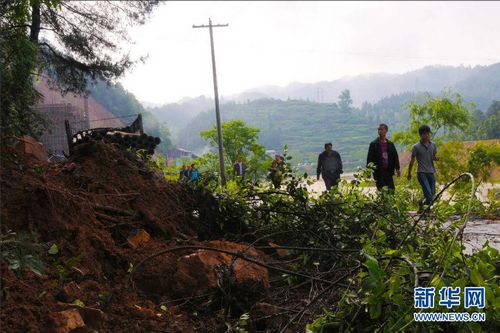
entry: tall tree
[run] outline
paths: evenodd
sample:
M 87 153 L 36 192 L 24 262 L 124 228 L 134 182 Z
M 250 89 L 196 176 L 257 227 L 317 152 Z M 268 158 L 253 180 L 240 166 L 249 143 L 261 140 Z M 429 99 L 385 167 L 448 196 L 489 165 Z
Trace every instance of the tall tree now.
M 410 114 L 410 121 L 409 125 L 404 131 L 400 131 L 393 134 L 393 140 L 406 146 L 413 144 L 419 140 L 418 129 L 423 124 L 430 126 L 436 141 L 454 138 L 464 134 L 471 125 L 471 115 L 472 111 L 476 106 L 472 103 L 465 103 L 459 93 L 452 94 L 449 90 L 445 90 L 441 97 L 433 97 L 428 93 L 423 103 L 410 102 L 407 106 Z
M 500 138 L 500 101 L 493 101 L 487 110 L 485 116 L 486 117 L 483 121 L 479 126 L 477 135 L 479 138 L 490 139 L 496 139 Z
M 352 110 L 352 106 L 353 102 L 350 95 L 350 91 L 347 89 L 345 90 L 343 90 L 339 96 L 338 101 L 338 105 L 343 112 L 349 112 Z
M 38 98 L 32 84 L 35 76 L 47 74 L 52 85 L 64 92 L 82 93 L 86 91 L 87 81 L 94 81 L 100 78 L 108 82 L 122 75 L 134 62 L 122 47 L 128 40 L 127 27 L 138 24 L 143 24 L 158 1 L 97 1 L 93 2 L 56 0 L 0 0 L 0 76 L 1 94 L 2 130 L 14 134 L 21 134 L 32 131 L 26 129 L 32 119 L 29 108 Z M 16 123 L 20 125 L 11 126 Z
M 257 176 L 265 169 L 265 163 L 270 159 L 265 153 L 265 148 L 261 145 L 257 143 L 259 131 L 259 129 L 246 126 L 243 120 L 235 120 L 231 121 L 225 122 L 222 125 L 223 147 L 227 162 L 231 168 L 239 156 L 241 157 L 247 165 L 249 172 Z M 203 139 L 207 140 L 212 147 L 217 147 L 217 132 L 216 125 L 210 129 L 200 133 L 200 135 Z

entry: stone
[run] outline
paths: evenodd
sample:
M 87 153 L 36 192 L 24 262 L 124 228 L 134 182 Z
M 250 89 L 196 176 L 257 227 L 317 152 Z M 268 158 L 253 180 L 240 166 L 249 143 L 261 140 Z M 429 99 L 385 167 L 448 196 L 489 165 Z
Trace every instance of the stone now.
M 268 244 L 276 251 L 277 255 L 281 258 L 288 256 L 290 252 L 286 249 L 279 248 L 279 245 L 275 244 L 276 243 L 269 242 Z
M 43 163 L 44 164 L 48 164 L 48 157 L 45 149 L 43 144 L 35 140 L 33 137 L 25 135 L 19 141 L 16 145 L 15 149 L 24 154 L 32 156 L 35 159 Z
M 130 246 L 134 249 L 141 245 L 148 243 L 151 237 L 144 229 L 137 229 L 135 233 L 127 238 L 127 240 Z
M 62 311 L 58 312 L 54 312 L 49 315 L 52 320 L 56 326 L 55 333 L 69 333 L 73 330 L 85 327 L 85 324 L 81 316 L 79 311 L 76 309 L 69 309 Z
M 106 318 L 104 312 L 99 309 L 90 307 L 78 307 L 78 311 L 79 311 L 84 320 L 85 324 L 93 328 L 100 328 L 102 320 Z
M 250 313 L 250 317 L 256 330 L 261 331 L 277 331 L 282 324 L 283 318 L 279 314 L 278 308 L 274 305 L 267 303 L 261 302 L 255 304 L 251 309 Z
M 214 290 L 218 288 L 218 274 L 225 265 L 230 265 L 233 260 L 231 255 L 223 253 L 205 250 L 197 250 L 194 253 L 180 257 L 177 261 L 177 270 L 174 276 L 176 291 L 182 295 L 189 296 L 200 295 Z M 264 291 L 270 287 L 268 270 L 264 267 L 258 265 L 241 259 L 235 259 L 232 271 L 229 277 L 232 290 L 238 290 L 248 292 L 253 292 Z M 248 245 L 244 244 L 222 241 L 211 241 L 203 245 L 234 252 L 245 251 L 244 255 L 258 260 L 264 256 L 251 246 L 247 251 Z
M 72 281 L 64 285 L 61 291 L 58 295 L 58 299 L 59 298 L 64 301 L 69 303 L 74 301 L 74 300 L 78 298 L 79 295 L 81 290 L 77 283 L 74 281 Z

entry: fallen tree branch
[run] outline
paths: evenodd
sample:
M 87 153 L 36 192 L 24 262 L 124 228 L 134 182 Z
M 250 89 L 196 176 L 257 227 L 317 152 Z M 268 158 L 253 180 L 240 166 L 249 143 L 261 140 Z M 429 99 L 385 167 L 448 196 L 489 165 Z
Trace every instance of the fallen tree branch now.
M 326 252 L 344 252 L 351 253 L 360 252 L 361 250 L 340 249 L 328 248 L 303 247 L 287 246 L 256 246 L 255 249 L 263 250 L 264 249 L 280 249 L 295 250 L 299 251 Z
M 329 283 L 331 284 L 328 286 L 312 299 L 310 303 L 308 304 L 290 320 L 280 332 L 280 333 L 284 333 L 289 326 L 298 318 L 302 316 L 308 308 L 309 308 L 313 305 L 318 301 L 319 301 L 324 294 L 329 291 L 336 285 L 344 279 L 346 278 L 358 270 L 361 266 L 359 263 L 356 267 L 351 270 L 334 281 Z
M 98 205 L 97 204 L 93 206 L 95 209 L 100 210 L 106 212 L 113 213 L 124 216 L 133 216 L 136 215 L 132 212 L 121 209 L 114 207 L 110 206 L 106 206 Z
M 96 212 L 94 212 L 94 213 L 98 219 L 103 219 L 119 224 L 124 222 L 118 219 L 102 213 Z

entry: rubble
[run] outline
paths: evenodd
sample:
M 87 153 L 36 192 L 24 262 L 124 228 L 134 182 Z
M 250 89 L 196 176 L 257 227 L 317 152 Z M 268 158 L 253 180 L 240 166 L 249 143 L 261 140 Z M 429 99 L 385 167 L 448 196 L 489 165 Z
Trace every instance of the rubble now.
M 19 141 L 16 145 L 15 149 L 20 153 L 27 155 L 40 162 L 44 165 L 48 165 L 48 157 L 45 149 L 43 144 L 32 137 L 26 135 L 19 139 Z
M 151 261 L 138 274 L 133 285 L 129 280 L 131 267 L 152 253 L 176 246 L 181 241 L 244 253 L 248 256 L 265 262 L 267 256 L 246 244 L 221 241 L 198 242 L 206 225 L 200 222 L 205 218 L 202 213 L 195 218 L 191 213 L 214 200 L 182 183 L 165 181 L 159 174 L 143 172 L 147 167 L 137 156 L 114 145 L 101 141 L 76 144 L 70 158 L 62 163 L 50 163 L 48 168 L 36 169 L 40 162 L 31 152 L 2 146 L 0 218 L 2 234 L 12 231 L 18 234 L 27 234 L 44 249 L 39 255 L 45 266 L 41 277 L 25 269 L 17 275 L 2 262 L 0 319 L 3 331 L 10 332 L 147 332 L 151 331 L 174 332 L 219 332 L 225 329 L 223 314 L 219 311 L 204 313 L 190 309 L 176 300 L 179 295 L 197 295 L 203 290 L 221 291 L 217 285 L 217 275 L 222 267 L 232 267 L 232 273 L 228 275 L 232 294 L 248 310 L 270 286 L 269 272 L 265 268 L 228 255 L 204 251 L 173 253 Z M 59 250 L 48 255 L 48 249 L 55 244 Z M 159 307 L 167 302 L 169 307 L 164 311 Z
M 85 324 L 78 310 L 76 309 L 70 309 L 58 312 L 54 312 L 49 315 L 54 323 L 56 328 L 54 332 L 57 333 L 69 333 L 76 329 L 85 327 Z

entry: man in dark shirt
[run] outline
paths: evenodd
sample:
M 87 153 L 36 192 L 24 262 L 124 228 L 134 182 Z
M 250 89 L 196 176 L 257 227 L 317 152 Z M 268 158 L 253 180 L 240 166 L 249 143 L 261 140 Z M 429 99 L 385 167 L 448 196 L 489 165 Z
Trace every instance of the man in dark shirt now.
M 324 146 L 325 150 L 320 154 L 318 158 L 317 173 L 317 180 L 319 180 L 321 174 L 326 186 L 328 192 L 333 186 L 337 186 L 340 179 L 340 176 L 343 172 L 343 167 L 341 158 L 339 152 L 332 150 L 332 143 L 326 143 Z
M 245 172 L 245 166 L 243 162 L 241 157 L 238 156 L 235 163 L 233 164 L 234 174 L 235 176 L 239 176 L 242 178 L 244 178 Z
M 381 190 L 384 186 L 388 187 L 390 191 L 394 191 L 395 187 L 393 177 L 395 171 L 398 177 L 401 175 L 400 170 L 399 157 L 394 144 L 387 139 L 388 125 L 381 123 L 378 128 L 378 138 L 370 143 L 367 159 L 367 167 L 369 163 L 373 163 L 375 167 L 373 174 L 376 184 L 378 190 Z

